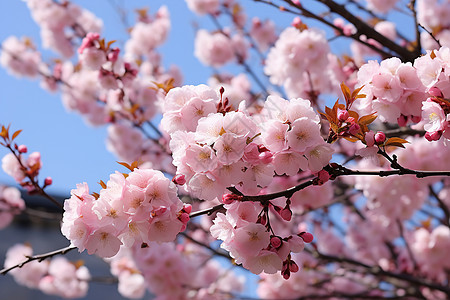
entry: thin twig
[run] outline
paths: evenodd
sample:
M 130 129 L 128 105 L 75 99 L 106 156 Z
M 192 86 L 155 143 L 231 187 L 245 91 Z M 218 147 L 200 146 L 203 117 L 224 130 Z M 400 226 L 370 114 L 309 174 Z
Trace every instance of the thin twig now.
M 61 255 L 65 254 L 74 249 L 76 249 L 76 247 L 72 246 L 67 246 L 67 247 L 50 252 L 42 254 L 31 256 L 27 256 L 27 259 L 22 262 L 8 268 L 3 268 L 5 269 L 0 270 L 0 274 L 4 275 L 10 271 L 16 268 L 20 268 L 24 266 L 24 265 L 28 263 L 36 260 L 40 262 L 46 259 L 57 255 Z

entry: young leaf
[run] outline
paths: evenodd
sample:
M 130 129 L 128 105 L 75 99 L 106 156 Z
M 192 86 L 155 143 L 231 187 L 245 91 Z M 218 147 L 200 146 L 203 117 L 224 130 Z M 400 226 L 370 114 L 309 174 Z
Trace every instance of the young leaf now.
M 104 183 L 101 179 L 99 183 L 103 189 L 106 189 L 107 187 L 105 183 Z
M 23 131 L 21 130 L 17 130 L 12 136 L 11 141 L 12 141 Z
M 362 125 L 368 125 L 372 123 L 377 117 L 376 113 L 372 113 L 372 114 L 364 116 L 359 119 L 358 123 Z
M 124 162 L 116 162 L 119 164 L 125 167 L 131 171 L 135 170 L 134 169 L 134 168 L 131 167 L 128 163 Z

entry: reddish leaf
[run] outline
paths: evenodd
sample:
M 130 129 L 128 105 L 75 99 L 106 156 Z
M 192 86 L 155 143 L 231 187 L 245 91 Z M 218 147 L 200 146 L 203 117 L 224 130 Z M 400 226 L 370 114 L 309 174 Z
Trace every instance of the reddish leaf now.
M 393 137 L 388 139 L 387 139 L 384 144 L 384 145 L 388 146 L 386 145 L 391 145 L 395 143 L 396 144 L 400 144 L 409 143 L 408 141 L 398 137 Z
M 15 139 L 22 131 L 23 130 L 17 130 L 12 136 L 11 141 Z
M 362 125 L 367 125 L 372 123 L 377 117 L 376 113 L 372 113 L 372 114 L 364 116 L 359 119 L 358 123 Z
M 131 171 L 135 170 L 127 163 L 125 162 L 116 162 L 119 164 L 125 167 Z
M 107 187 L 105 183 L 104 183 L 101 179 L 99 183 L 103 189 L 106 189 Z

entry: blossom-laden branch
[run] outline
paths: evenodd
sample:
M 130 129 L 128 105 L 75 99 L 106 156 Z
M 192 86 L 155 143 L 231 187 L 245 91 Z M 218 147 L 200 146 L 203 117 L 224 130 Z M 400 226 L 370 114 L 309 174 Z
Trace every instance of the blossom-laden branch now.
M 52 178 L 50 177 L 45 178 L 43 187 L 40 185 L 37 178 L 41 167 L 40 153 L 35 152 L 30 155 L 26 162 L 24 160 L 22 156 L 23 154 L 28 152 L 26 145 L 17 145 L 14 141 L 23 130 L 18 130 L 11 134 L 9 133 L 10 126 L 6 127 L 2 125 L 0 136 L 3 140 L 0 144 L 8 149 L 11 153 L 3 159 L 3 166 L 6 172 L 13 177 L 18 182 L 31 194 L 38 194 L 43 196 L 61 209 L 63 208 L 62 204 L 58 202 L 55 198 L 49 195 L 44 189 L 48 186 L 52 184 Z M 26 177 L 29 181 L 23 181 Z
M 29 263 L 36 260 L 39 262 L 41 262 L 47 259 L 57 255 L 63 255 L 67 253 L 72 250 L 76 249 L 76 247 L 72 246 L 67 246 L 67 247 L 56 250 L 49 252 L 37 255 L 29 256 L 23 261 L 17 264 L 7 268 L 0 270 L 0 274 L 4 275 L 8 273 L 10 271 L 17 268 L 20 268 Z
M 399 279 L 417 285 L 426 287 L 444 292 L 448 296 L 450 296 L 450 288 L 443 285 L 436 284 L 430 281 L 412 276 L 408 274 L 402 273 L 396 273 L 389 271 L 384 270 L 379 267 L 366 264 L 357 260 L 341 256 L 330 255 L 322 253 L 317 250 L 310 250 L 306 250 L 311 253 L 315 257 L 326 261 L 333 262 L 348 264 L 356 266 L 365 269 L 367 273 L 377 276 Z

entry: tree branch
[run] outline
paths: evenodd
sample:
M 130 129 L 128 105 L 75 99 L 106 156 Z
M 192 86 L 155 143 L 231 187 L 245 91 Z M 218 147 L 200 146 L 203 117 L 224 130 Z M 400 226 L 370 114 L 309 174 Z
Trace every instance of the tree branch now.
M 3 268 L 5 269 L 0 270 L 0 274 L 4 275 L 10 271 L 16 268 L 20 268 L 24 266 L 26 264 L 35 260 L 39 261 L 40 262 L 46 259 L 57 255 L 61 255 L 65 254 L 74 249 L 76 249 L 76 247 L 72 246 L 67 246 L 67 247 L 50 252 L 42 254 L 31 256 L 27 256 L 27 259 L 22 262 L 8 268 Z

